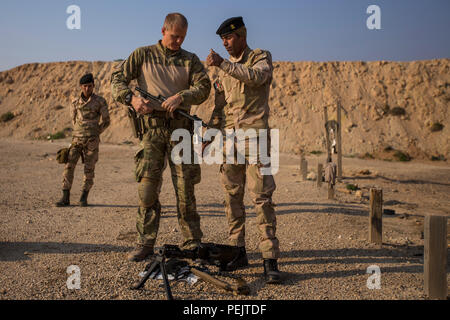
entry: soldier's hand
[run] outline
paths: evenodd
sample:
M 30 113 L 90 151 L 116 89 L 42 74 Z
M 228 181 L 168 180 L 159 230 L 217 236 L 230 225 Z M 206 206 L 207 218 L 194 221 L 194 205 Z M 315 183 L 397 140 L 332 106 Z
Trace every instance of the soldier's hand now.
M 210 53 L 206 59 L 208 66 L 214 66 L 218 67 L 222 63 L 224 59 L 212 49 L 210 49 Z
M 182 99 L 180 95 L 176 94 L 170 97 L 165 101 L 161 104 L 161 107 L 171 114 L 172 119 L 173 117 L 173 112 L 181 105 L 182 101 Z
M 148 114 L 153 112 L 153 108 L 149 106 L 150 101 L 142 98 L 142 97 L 135 96 L 133 95 L 132 97 L 131 104 L 136 111 L 137 112 L 144 115 L 144 114 Z

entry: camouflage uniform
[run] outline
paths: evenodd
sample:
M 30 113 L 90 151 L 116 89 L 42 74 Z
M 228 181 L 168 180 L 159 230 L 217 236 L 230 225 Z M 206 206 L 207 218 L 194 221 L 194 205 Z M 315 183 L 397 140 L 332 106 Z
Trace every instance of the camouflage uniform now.
M 198 164 L 175 164 L 170 157 L 173 147 L 179 142 L 171 140 L 171 134 L 175 129 L 182 128 L 189 130 L 192 135 L 193 127 L 190 121 L 175 114 L 175 119 L 168 119 L 167 113 L 155 110 L 150 115 L 146 115 L 145 119 L 148 129 L 141 142 L 141 149 L 137 152 L 135 157 L 136 167 L 135 171 L 136 179 L 139 183 L 138 191 L 140 200 L 136 225 L 138 232 L 138 244 L 153 247 L 155 243 L 159 226 L 161 207 L 159 200 L 159 195 L 166 158 L 168 158 L 172 179 L 177 201 L 177 215 L 184 239 L 183 248 L 191 248 L 199 243 L 203 235 L 200 226 L 200 218 L 197 212 L 194 191 L 194 185 L 200 182 L 200 168 Z M 136 49 L 127 60 L 121 63 L 117 69 L 112 75 L 111 81 L 113 98 L 121 103 L 125 103 L 125 97 L 131 92 L 128 86 L 131 80 L 137 79 L 139 87 L 156 96 L 161 95 L 167 97 L 177 94 L 182 97 L 182 104 L 179 108 L 189 112 L 191 105 L 201 104 L 209 95 L 211 86 L 209 78 L 203 65 L 195 54 L 183 50 L 173 51 L 163 46 L 160 40 L 157 44 Z
M 252 50 L 247 46 L 241 56 L 235 59 L 232 57 L 228 60 L 224 59 L 219 68 L 219 78 L 215 96 L 215 107 L 209 124 L 217 128 L 228 129 L 244 129 L 254 128 L 258 133 L 258 129 L 269 129 L 268 121 L 269 113 L 268 99 L 273 70 L 271 53 L 260 49 Z M 249 155 L 248 146 L 245 155 L 247 164 L 222 164 L 220 169 L 225 196 L 226 212 L 229 224 L 229 244 L 241 247 L 245 247 L 245 209 L 243 201 L 245 184 L 247 179 L 251 198 L 255 206 L 259 231 L 262 238 L 259 245 L 260 250 L 264 259 L 279 259 L 279 242 L 275 235 L 276 229 L 276 217 L 272 200 L 272 195 L 276 187 L 273 175 L 261 175 L 260 170 L 262 165 L 260 161 L 256 164 L 248 164 Z
M 71 105 L 70 110 L 73 127 L 73 136 L 67 164 L 65 166 L 63 177 L 63 190 L 71 190 L 75 167 L 81 155 L 84 160 L 84 175 L 83 190 L 89 191 L 93 184 L 95 166 L 98 159 L 99 146 L 100 140 L 99 135 L 110 125 L 110 118 L 106 101 L 103 97 L 92 94 L 88 101 L 84 101 L 81 96 L 74 100 Z M 103 122 L 99 123 L 101 117 Z

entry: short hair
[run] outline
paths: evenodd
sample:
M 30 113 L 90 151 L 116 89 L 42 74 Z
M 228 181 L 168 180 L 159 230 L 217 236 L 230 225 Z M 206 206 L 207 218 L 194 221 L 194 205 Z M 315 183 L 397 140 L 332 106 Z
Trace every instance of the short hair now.
M 188 26 L 188 22 L 185 16 L 179 13 L 170 13 L 166 16 L 163 27 L 168 30 L 170 30 L 176 25 L 182 28 L 186 28 L 186 30 Z

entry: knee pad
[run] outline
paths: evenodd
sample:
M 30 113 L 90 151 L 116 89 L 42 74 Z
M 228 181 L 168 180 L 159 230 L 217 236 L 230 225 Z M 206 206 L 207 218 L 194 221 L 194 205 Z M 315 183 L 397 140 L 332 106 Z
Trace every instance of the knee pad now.
M 140 205 L 145 208 L 150 208 L 154 206 L 158 201 L 158 197 L 159 181 L 145 177 L 143 177 L 139 185 L 138 190 L 140 201 Z

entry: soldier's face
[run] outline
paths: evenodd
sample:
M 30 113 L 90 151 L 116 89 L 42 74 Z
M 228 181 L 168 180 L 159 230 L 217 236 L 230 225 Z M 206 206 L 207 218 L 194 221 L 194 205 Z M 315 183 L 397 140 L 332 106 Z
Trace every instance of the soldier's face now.
M 222 38 L 223 44 L 225 48 L 230 55 L 234 57 L 238 57 L 242 52 L 245 48 L 245 44 L 246 42 L 244 37 L 239 37 L 236 33 L 233 33 L 222 36 Z
M 94 83 L 87 83 L 89 84 L 84 84 L 80 85 L 83 95 L 87 98 L 88 98 L 92 95 L 94 88 Z
M 169 30 L 164 27 L 162 29 L 162 42 L 163 46 L 172 50 L 176 51 L 180 49 L 183 42 L 186 36 L 187 30 L 187 28 L 183 28 L 179 26 L 175 25 Z

